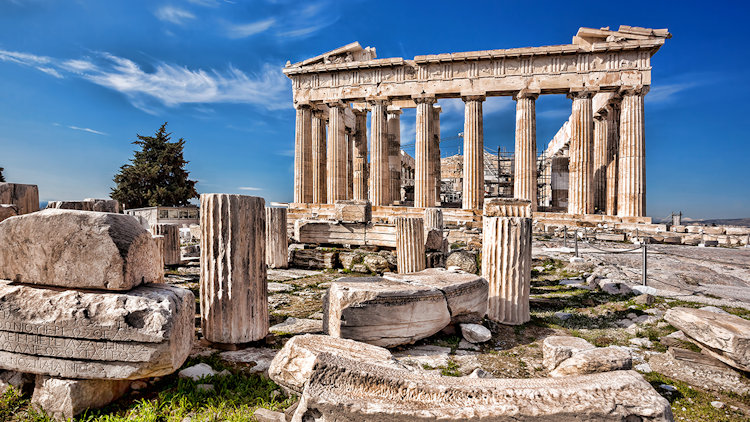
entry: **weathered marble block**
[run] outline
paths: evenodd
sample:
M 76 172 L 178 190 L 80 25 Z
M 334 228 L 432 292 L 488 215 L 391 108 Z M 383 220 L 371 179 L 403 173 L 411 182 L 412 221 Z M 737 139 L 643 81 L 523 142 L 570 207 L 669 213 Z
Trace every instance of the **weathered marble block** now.
M 37 185 L 10 183 L 0 183 L 0 204 L 11 204 L 16 205 L 18 214 L 21 215 L 39 211 L 39 195 Z
M 46 209 L 63 209 L 100 212 L 119 213 L 119 201 L 108 199 L 100 199 L 88 198 L 81 201 L 50 201 L 47 205 Z
M 492 421 L 536 421 L 559 422 L 588 420 L 593 421 L 672 421 L 673 417 L 669 402 L 658 394 L 637 372 L 622 371 L 561 378 L 531 379 L 488 379 L 461 377 L 440 377 L 396 369 L 374 362 L 326 353 L 318 355 L 292 421 L 343 421 Z
M 195 298 L 189 290 L 162 284 L 154 284 L 138 287 L 128 292 L 77 291 L 17 284 L 0 279 L 0 368 L 4 369 L 64 378 L 103 379 L 136 379 L 170 374 L 182 365 L 190 352 L 194 335 Z
M 332 283 L 324 298 L 324 332 L 334 337 L 346 338 L 384 347 L 413 343 L 418 340 L 433 335 L 449 324 L 451 319 L 444 293 L 433 287 L 389 280 L 378 277 L 342 278 Z
M 108 404 L 125 394 L 129 389 L 131 381 L 127 380 L 95 380 L 61 379 L 38 375 L 31 402 L 35 406 L 41 407 L 49 415 L 59 420 L 67 420 L 91 408 L 98 408 Z
M 274 358 L 269 367 L 269 377 L 291 394 L 302 394 L 305 383 L 310 378 L 315 361 L 319 354 L 326 352 L 369 362 L 380 362 L 384 364 L 398 365 L 388 350 L 384 348 L 356 341 L 322 335 L 307 334 L 293 337 L 289 340 Z
M 18 215 L 18 207 L 12 204 L 0 204 L 0 222 L 8 218 Z
M 447 301 L 452 323 L 470 323 L 482 321 L 487 311 L 488 283 L 485 279 L 477 275 L 463 272 L 449 271 L 442 268 L 431 268 L 419 272 L 408 274 L 385 274 L 384 278 L 391 280 L 406 282 L 416 285 L 422 285 L 432 287 L 442 291 Z
M 266 207 L 266 262 L 269 268 L 287 268 L 289 259 L 288 252 L 287 217 L 287 208 Z
M 130 215 L 51 209 L 7 219 L 0 224 L 0 245 L 16 245 L 0 248 L 0 278 L 23 283 L 86 289 L 129 290 L 143 283 L 158 282 L 163 270 L 159 267 L 157 246 L 150 233 L 144 229 Z
M 335 212 L 334 217 L 337 221 L 355 223 L 367 223 L 371 221 L 372 207 L 370 201 L 366 200 L 338 200 L 335 204 Z
M 484 216 L 493 217 L 524 217 L 528 218 L 532 217 L 531 201 L 517 198 L 492 198 L 486 200 L 484 204 L 483 213 Z
M 705 310 L 679 307 L 668 310 L 664 317 L 666 321 L 683 332 L 687 336 L 698 344 L 703 350 L 717 359 L 735 368 L 745 371 L 750 371 L 750 321 L 733 315 L 721 314 Z

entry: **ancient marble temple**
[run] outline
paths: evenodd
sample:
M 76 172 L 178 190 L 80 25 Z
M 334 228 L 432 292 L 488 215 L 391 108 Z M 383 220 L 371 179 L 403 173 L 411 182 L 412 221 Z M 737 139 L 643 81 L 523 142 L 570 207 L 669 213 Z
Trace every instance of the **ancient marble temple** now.
M 405 212 L 404 205 L 420 209 L 440 206 L 439 99 L 460 97 L 465 103 L 463 186 L 462 210 L 454 210 L 446 218 L 481 215 L 484 198 L 483 141 L 483 102 L 490 96 L 511 96 L 516 102 L 514 197 L 531 201 L 534 212 L 538 204 L 538 172 L 567 172 L 567 213 L 578 215 L 601 213 L 626 218 L 646 216 L 644 99 L 651 83 L 651 58 L 671 35 L 667 30 L 622 26 L 618 30 L 579 28 L 571 44 L 416 56 L 412 59 L 376 57 L 375 48 L 363 48 L 356 42 L 295 64 L 288 63 L 282 71 L 293 81 L 293 97 L 296 115 L 294 204 L 290 204 L 290 212 L 305 210 L 324 215 L 337 201 L 351 199 L 371 201 L 374 215 Z M 540 95 L 566 95 L 572 102 L 566 142 L 551 141 L 552 155 L 567 158 L 567 164 L 544 166 L 537 157 L 535 102 Z M 416 108 L 416 136 L 413 203 L 404 201 L 398 188 L 400 181 L 400 115 L 403 108 Z

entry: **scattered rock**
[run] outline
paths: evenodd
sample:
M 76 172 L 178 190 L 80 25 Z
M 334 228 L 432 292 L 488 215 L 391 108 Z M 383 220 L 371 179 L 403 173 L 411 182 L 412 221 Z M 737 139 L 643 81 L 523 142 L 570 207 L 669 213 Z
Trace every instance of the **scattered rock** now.
M 35 375 L 15 371 L 6 371 L 0 370 L 0 397 L 4 394 L 7 389 L 11 386 L 18 391 L 23 391 L 26 387 L 28 385 L 35 382 Z
M 480 350 L 480 347 L 465 340 L 466 339 L 461 339 L 458 346 L 458 349 L 465 350 L 472 350 L 477 351 L 475 350 Z
M 381 274 L 390 271 L 391 267 L 387 259 L 383 256 L 374 254 L 369 255 L 365 256 L 363 263 L 367 268 L 371 272 Z
M 294 290 L 294 286 L 287 284 L 280 283 L 276 282 L 268 282 L 267 285 L 267 289 L 269 293 L 281 293 L 288 292 Z
M 653 347 L 653 344 L 649 339 L 645 338 L 633 338 L 629 340 L 630 344 L 644 348 L 645 348 L 649 349 Z
M 148 383 L 142 380 L 137 380 L 133 382 L 130 385 L 131 390 L 135 391 L 139 391 L 144 389 L 148 387 Z
M 554 370 L 550 372 L 550 376 L 555 377 L 590 374 L 600 372 L 605 372 L 631 369 L 632 365 L 632 357 L 629 350 L 622 348 L 610 346 L 605 348 L 596 348 L 582 351 L 575 353 L 569 358 L 561 362 Z
M 706 306 L 699 308 L 700 310 L 718 313 L 718 314 L 731 315 L 731 314 L 727 312 L 720 308 L 713 306 Z
M 636 304 L 645 305 L 651 305 L 655 302 L 655 297 L 649 294 L 642 294 L 637 296 L 633 299 Z
M 554 370 L 562 361 L 566 360 L 578 352 L 595 348 L 594 346 L 582 338 L 569 336 L 548 336 L 543 341 L 542 346 L 544 367 L 549 371 Z
M 648 373 L 652 372 L 651 366 L 647 363 L 642 363 L 634 366 L 633 369 L 639 372 L 644 373 Z
M 554 317 L 562 321 L 564 321 L 569 319 L 573 316 L 572 315 L 571 313 L 563 312 L 556 312 L 552 315 L 554 315 Z
M 585 262 L 585 260 L 583 258 L 579 257 L 571 257 L 568 261 L 572 264 L 584 264 Z
M 670 385 L 664 384 L 660 384 L 659 387 L 660 388 L 666 391 L 670 392 L 674 392 L 678 391 L 676 388 Z
M 721 409 L 725 407 L 725 403 L 720 401 L 713 401 L 710 403 L 712 407 L 719 409 Z
M 484 370 L 480 368 L 476 368 L 469 376 L 468 374 L 468 378 L 494 378 L 491 374 Z
M 323 324 L 321 320 L 317 319 L 308 319 L 291 317 L 282 323 L 272 326 L 269 331 L 275 334 L 290 334 L 295 335 L 304 334 L 323 333 Z
M 199 363 L 199 364 L 183 369 L 178 372 L 178 378 L 189 378 L 193 380 L 193 381 L 197 381 L 205 377 L 210 377 L 216 375 L 217 373 L 211 366 L 205 363 Z
M 264 408 L 259 408 L 253 413 L 253 417 L 259 422 L 286 422 L 285 414 L 284 413 L 272 411 Z
M 492 338 L 492 334 L 490 330 L 483 326 L 478 324 L 460 324 L 461 331 L 463 338 L 467 341 L 471 343 L 483 343 L 490 340 Z
M 476 274 L 478 270 L 477 265 L 477 258 L 475 254 L 466 250 L 458 250 L 451 252 L 446 260 L 446 265 L 448 268 L 453 267 L 458 267 L 462 270 L 468 273 L 472 274 Z
M 598 281 L 598 285 L 601 290 L 611 295 L 627 295 L 632 293 L 632 289 L 626 284 L 622 282 L 610 279 L 601 279 Z
M 87 409 L 105 406 L 125 394 L 130 386 L 130 381 L 124 380 L 80 380 L 55 378 L 38 375 L 31 401 L 32 405 L 42 408 L 48 414 L 59 420 L 67 420 L 83 412 Z
M 248 348 L 242 350 L 222 352 L 220 355 L 221 359 L 229 362 L 247 365 L 245 372 L 252 373 L 259 373 L 263 374 L 268 371 L 272 361 L 279 351 L 277 349 L 263 348 Z
M 676 347 L 670 347 L 667 353 L 651 355 L 649 363 L 653 370 L 672 378 L 706 390 L 719 392 L 724 391 L 732 391 L 738 394 L 750 394 L 750 381 L 733 368 L 714 358 L 703 354 Z

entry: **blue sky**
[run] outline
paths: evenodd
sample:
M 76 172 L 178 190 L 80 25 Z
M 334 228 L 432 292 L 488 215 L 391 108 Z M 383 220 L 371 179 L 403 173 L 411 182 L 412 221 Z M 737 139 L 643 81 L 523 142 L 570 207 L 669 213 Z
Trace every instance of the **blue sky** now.
M 9 181 L 39 184 L 41 201 L 108 196 L 117 169 L 131 157 L 136 133 L 151 134 L 166 120 L 175 137 L 184 137 L 191 176 L 199 181 L 198 192 L 226 192 L 263 196 L 269 201 L 288 201 L 292 199 L 294 123 L 290 82 L 280 71 L 287 60 L 299 61 L 354 41 L 376 48 L 378 57 L 411 57 L 422 54 L 561 44 L 569 43 L 579 26 L 617 28 L 620 24 L 669 29 L 673 36 L 653 59 L 652 88 L 646 98 L 647 190 L 648 215 L 659 219 L 679 209 L 690 218 L 750 218 L 750 149 L 748 91 L 750 60 L 746 31 L 750 8 L 741 2 L 486 2 L 332 1 L 116 0 L 104 1 L 0 0 L 0 162 Z M 514 103 L 508 98 L 491 98 L 485 104 L 485 146 L 513 149 Z M 537 103 L 537 141 L 541 150 L 570 114 L 570 100 L 560 96 L 542 96 Z M 462 131 L 463 110 L 460 101 L 442 101 L 441 132 L 445 139 Z M 402 117 L 402 143 L 414 143 L 414 112 L 408 110 Z M 444 144 L 444 154 L 459 149 L 456 140 Z

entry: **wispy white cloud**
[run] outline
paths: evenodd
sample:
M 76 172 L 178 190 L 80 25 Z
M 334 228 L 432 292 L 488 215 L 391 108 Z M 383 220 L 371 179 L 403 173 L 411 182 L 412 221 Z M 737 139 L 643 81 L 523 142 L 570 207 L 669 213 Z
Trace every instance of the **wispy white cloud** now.
M 554 119 L 565 118 L 569 117 L 572 111 L 572 108 L 555 108 L 557 109 L 552 109 L 540 111 L 536 113 L 537 118 Z
M 108 136 L 108 134 L 107 133 L 88 128 L 79 127 L 75 126 L 68 126 L 68 128 L 75 130 L 82 131 L 90 133 L 104 136 Z
M 260 191 L 264 190 L 262 188 L 254 187 L 246 187 L 242 186 L 244 187 L 240 187 L 236 188 L 239 190 L 250 191 Z
M 701 84 L 700 83 L 691 81 L 691 82 L 678 83 L 652 86 L 645 98 L 648 103 L 659 103 L 666 102 L 674 98 L 676 94 Z
M 321 1 L 311 1 L 306 3 L 304 7 L 288 8 L 291 12 L 278 21 L 284 24 L 278 28 L 274 34 L 279 38 L 285 39 L 302 38 L 306 38 L 336 23 L 340 18 L 337 1 L 323 0 Z
M 189 3 L 199 6 L 210 7 L 215 7 L 219 6 L 219 2 L 215 0 L 188 0 Z
M 294 157 L 295 153 L 294 149 L 290 149 L 286 150 L 281 150 L 276 152 L 277 155 L 288 157 Z
M 257 105 L 270 110 L 283 109 L 291 106 L 288 98 L 289 82 L 279 70 L 280 66 L 273 66 L 267 63 L 257 74 L 248 74 L 230 65 L 226 70 L 209 69 L 190 69 L 186 67 L 164 62 L 154 62 L 152 71 L 147 71 L 132 60 L 107 53 L 98 53 L 94 56 L 71 60 L 62 60 L 30 54 L 0 50 L 0 60 L 7 61 L 39 69 L 56 77 L 62 77 L 66 73 L 122 93 L 130 100 L 133 105 L 155 115 L 158 104 L 170 107 L 188 104 L 236 103 Z
M 226 33 L 229 38 L 235 39 L 244 38 L 260 33 L 264 32 L 273 26 L 276 22 L 276 18 L 270 18 L 259 21 L 245 24 L 226 24 Z
M 167 22 L 173 23 L 178 25 L 182 25 L 191 20 L 195 19 L 195 15 L 189 11 L 184 9 L 173 6 L 163 6 L 155 11 L 155 16 L 160 20 Z

